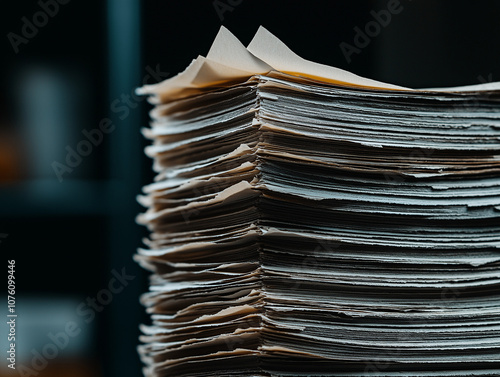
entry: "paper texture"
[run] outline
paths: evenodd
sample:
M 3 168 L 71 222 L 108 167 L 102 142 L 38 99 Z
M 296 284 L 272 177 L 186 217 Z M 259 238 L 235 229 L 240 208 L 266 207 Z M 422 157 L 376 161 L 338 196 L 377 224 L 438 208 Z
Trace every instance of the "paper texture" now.
M 414 90 L 377 82 L 300 58 L 266 30 L 261 27 L 247 49 L 228 31 L 222 27 L 206 58 L 198 57 L 184 72 L 161 83 L 140 89 L 155 106 L 151 113 L 151 123 L 141 131 L 151 142 L 145 152 L 152 160 L 156 176 L 137 199 L 146 209 L 136 220 L 150 231 L 134 259 L 150 272 L 149 290 L 140 298 L 151 320 L 142 326 L 139 350 L 146 376 L 403 376 L 407 377 L 440 376 L 500 376 L 500 89 L 498 83 L 458 88 Z

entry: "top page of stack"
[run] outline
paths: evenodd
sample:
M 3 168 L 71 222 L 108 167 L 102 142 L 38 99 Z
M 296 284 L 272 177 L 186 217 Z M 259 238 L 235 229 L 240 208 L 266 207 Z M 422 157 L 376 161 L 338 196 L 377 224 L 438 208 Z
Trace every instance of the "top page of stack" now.
M 154 104 L 170 102 L 176 100 L 249 80 L 255 80 L 260 76 L 273 77 L 304 84 L 348 87 L 377 92 L 399 91 L 402 96 L 414 94 L 430 96 L 446 93 L 458 95 L 463 93 L 496 91 L 500 90 L 500 82 L 491 82 L 474 85 L 440 88 L 413 89 L 365 78 L 341 69 L 313 62 L 302 58 L 289 49 L 284 43 L 262 26 L 258 30 L 249 45 L 245 47 L 229 30 L 222 26 L 206 57 L 198 56 L 184 71 L 173 77 L 157 84 L 143 86 L 137 90 L 138 94 L 145 94 L 150 95 L 149 101 Z

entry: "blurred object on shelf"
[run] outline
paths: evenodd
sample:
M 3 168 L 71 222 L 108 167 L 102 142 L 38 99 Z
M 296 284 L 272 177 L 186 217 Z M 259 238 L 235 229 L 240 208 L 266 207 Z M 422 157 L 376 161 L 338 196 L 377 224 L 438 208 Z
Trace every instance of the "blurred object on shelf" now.
M 92 336 L 95 324 L 93 321 L 85 321 L 78 306 L 83 302 L 76 297 L 56 298 L 48 296 L 43 297 L 25 297 L 19 296 L 16 301 L 15 312 L 16 316 L 15 339 L 15 360 L 16 371 L 21 375 L 29 375 L 29 369 L 37 372 L 37 377 L 50 376 L 97 376 L 95 368 L 85 367 L 87 363 L 82 360 L 92 359 Z M 7 326 L 3 326 L 0 330 L 0 345 L 2 349 L 9 350 L 10 344 L 7 334 L 9 330 Z M 6 364 L 10 362 L 6 358 L 0 361 L 0 376 L 9 376 L 9 369 Z
M 81 132 L 85 127 L 88 88 L 83 73 L 75 66 L 70 68 L 44 63 L 34 63 L 21 68 L 13 83 L 16 101 L 16 117 L 28 148 L 27 155 L 29 160 L 30 178 L 56 178 L 52 165 L 54 161 L 64 163 L 68 152 L 66 148 L 82 137 Z M 86 166 L 80 166 L 77 174 L 72 174 L 72 178 L 79 176 L 84 172 Z
M 0 130 L 0 184 L 16 182 L 26 177 L 27 171 L 25 157 L 25 151 L 24 146 L 20 137 L 10 129 L 3 126 Z

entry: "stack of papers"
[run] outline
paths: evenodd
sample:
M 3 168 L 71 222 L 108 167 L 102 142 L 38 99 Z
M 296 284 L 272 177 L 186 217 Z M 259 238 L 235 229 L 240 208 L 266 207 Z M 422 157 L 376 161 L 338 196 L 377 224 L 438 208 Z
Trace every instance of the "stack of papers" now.
M 140 352 L 148 376 L 500 376 L 500 84 L 494 83 L 456 88 L 415 90 L 382 83 L 301 59 L 262 27 L 247 48 L 223 27 L 206 58 L 198 56 L 184 72 L 163 82 L 139 89 L 154 105 L 151 126 L 142 131 L 153 142 L 145 151 L 154 160 L 155 182 L 145 187 L 139 200 L 147 209 L 137 220 L 152 232 L 134 259 L 151 272 L 150 291 L 141 298 L 153 322 L 142 329 Z

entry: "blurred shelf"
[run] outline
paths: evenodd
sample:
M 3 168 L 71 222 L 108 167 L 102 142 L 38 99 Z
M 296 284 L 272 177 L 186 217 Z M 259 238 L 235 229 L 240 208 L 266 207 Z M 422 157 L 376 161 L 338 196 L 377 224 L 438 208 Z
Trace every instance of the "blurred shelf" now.
M 59 216 L 104 215 L 114 214 L 119 211 L 118 200 L 120 191 L 118 181 L 67 180 L 61 183 L 53 179 L 39 180 L 26 181 L 17 183 L 0 185 L 0 217 L 37 216 Z

